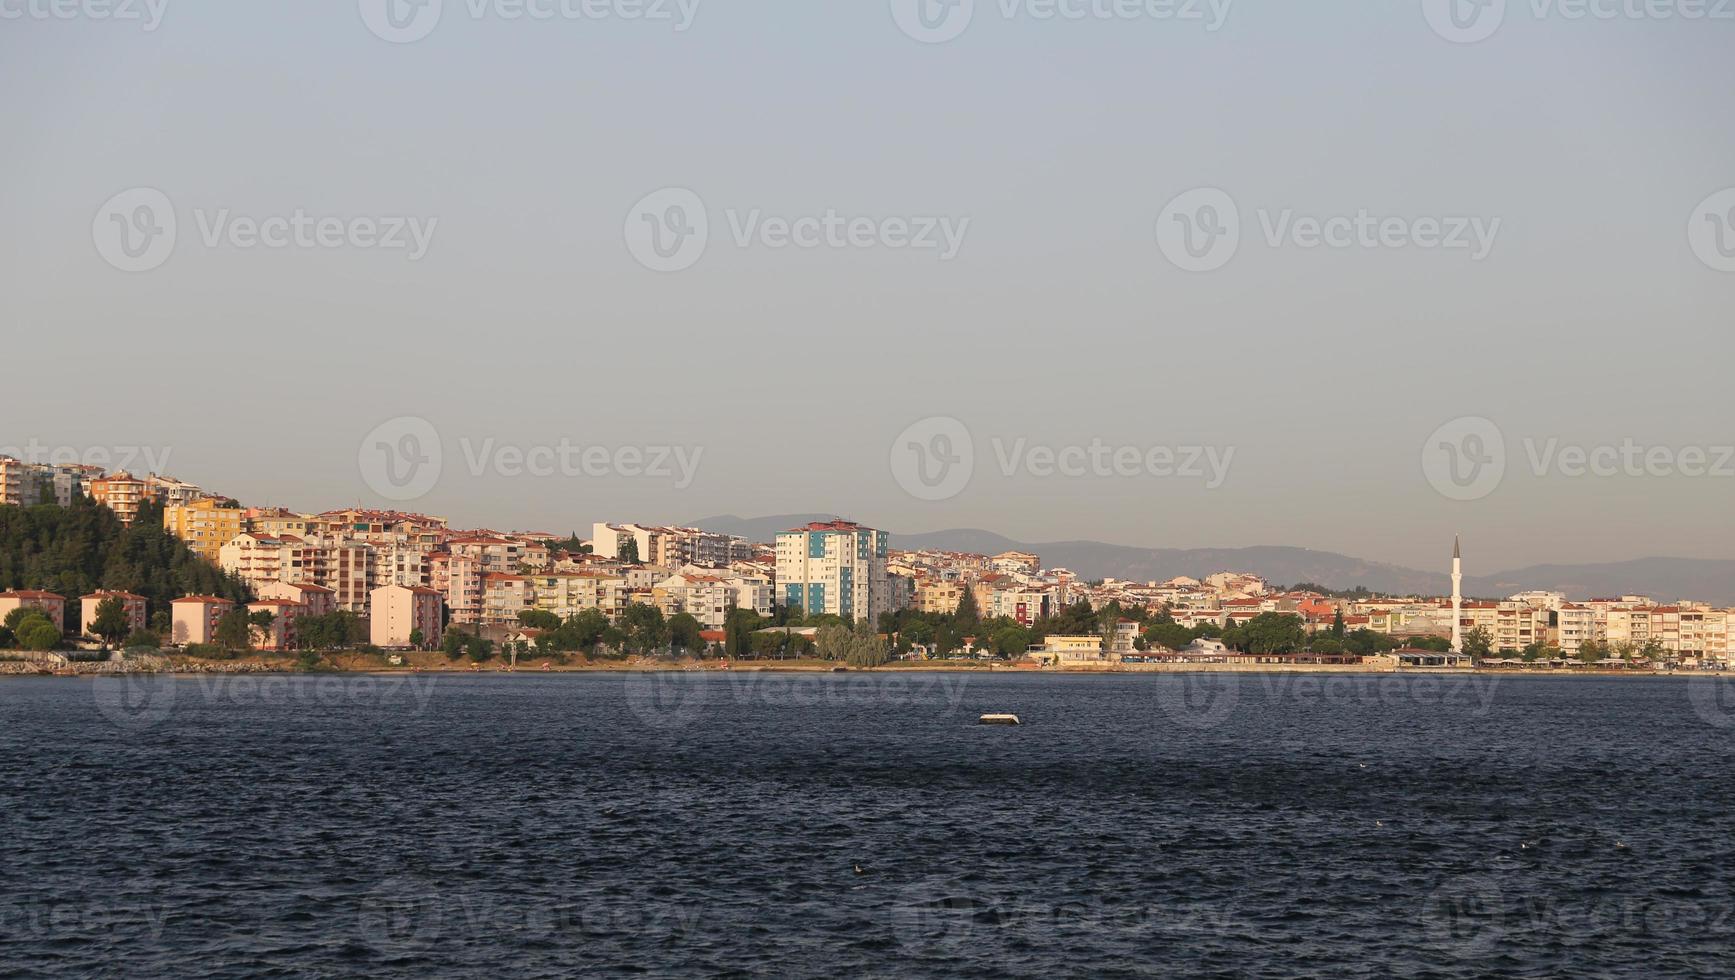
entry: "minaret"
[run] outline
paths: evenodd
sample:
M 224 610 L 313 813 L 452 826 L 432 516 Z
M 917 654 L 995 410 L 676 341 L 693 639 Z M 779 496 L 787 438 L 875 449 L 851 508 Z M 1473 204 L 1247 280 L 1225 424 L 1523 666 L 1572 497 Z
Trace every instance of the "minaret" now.
M 1452 585 L 1453 589 L 1452 602 L 1453 610 L 1452 617 L 1452 653 L 1463 653 L 1462 612 L 1462 572 L 1461 543 L 1459 538 L 1455 535 L 1452 574 Z

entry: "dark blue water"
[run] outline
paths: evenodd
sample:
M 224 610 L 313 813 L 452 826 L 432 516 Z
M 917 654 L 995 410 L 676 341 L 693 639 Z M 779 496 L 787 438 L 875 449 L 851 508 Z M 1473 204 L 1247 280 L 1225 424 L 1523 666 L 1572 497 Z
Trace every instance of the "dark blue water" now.
M 0 680 L 0 975 L 592 976 L 713 976 L 1727 976 L 1735 966 L 1734 694 L 1719 680 L 1631 679 L 976 676 L 818 676 L 66 679 Z M 984 729 L 971 723 L 984 711 L 1017 711 L 1025 727 Z

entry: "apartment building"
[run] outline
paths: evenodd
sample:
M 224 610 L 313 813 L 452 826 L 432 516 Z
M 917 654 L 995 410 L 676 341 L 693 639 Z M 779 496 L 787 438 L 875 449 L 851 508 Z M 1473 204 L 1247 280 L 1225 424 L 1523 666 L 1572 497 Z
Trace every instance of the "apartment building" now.
M 130 525 L 137 517 L 141 504 L 149 499 L 144 481 L 137 479 L 124 471 L 92 480 L 90 486 L 90 495 L 95 502 L 111 509 L 123 524 Z
M 372 614 L 370 618 L 370 638 L 373 645 L 384 648 L 408 648 L 414 645 L 413 640 L 418 638 L 424 647 L 437 647 L 443 639 L 443 601 L 440 593 L 430 588 L 387 585 L 375 590 L 368 599 Z
M 177 645 L 214 644 L 219 621 L 234 608 L 234 603 L 223 598 L 210 596 L 188 596 L 172 601 L 172 616 L 171 642 Z
M 55 593 L 38 590 L 20 590 L 0 593 L 0 620 L 19 608 L 32 608 L 42 611 L 64 634 L 65 630 L 65 597 Z
M 147 625 L 147 599 L 142 596 L 122 591 L 98 591 L 80 598 L 81 612 L 81 632 L 85 635 L 94 636 L 92 629 L 100 604 L 109 599 L 117 599 L 122 602 L 127 622 L 127 633 L 145 629 Z
M 307 582 L 285 582 L 280 580 L 259 585 L 255 590 L 262 599 L 279 599 L 303 606 L 302 616 L 324 616 L 336 611 L 335 594 L 333 590 Z
M 264 651 L 284 651 L 294 649 L 298 646 L 295 621 L 309 613 L 303 604 L 284 599 L 268 598 L 251 603 L 247 606 L 249 613 L 270 612 L 272 616 L 269 626 L 251 625 L 250 632 L 255 648 Z
M 889 608 L 887 573 L 888 533 L 845 521 L 832 521 L 778 533 L 776 545 L 777 569 L 776 578 L 785 606 L 802 608 L 809 614 L 830 613 L 852 621 L 873 623 Z
M 186 543 L 192 551 L 213 562 L 219 562 L 222 547 L 247 529 L 247 520 L 243 511 L 216 498 L 203 498 L 184 503 L 165 505 L 163 513 L 164 530 Z
M 638 562 L 674 569 L 690 564 L 713 568 L 726 567 L 733 561 L 751 559 L 752 545 L 740 538 L 694 528 L 599 523 L 592 525 L 592 552 L 599 557 L 617 560 L 628 554 L 636 555 Z

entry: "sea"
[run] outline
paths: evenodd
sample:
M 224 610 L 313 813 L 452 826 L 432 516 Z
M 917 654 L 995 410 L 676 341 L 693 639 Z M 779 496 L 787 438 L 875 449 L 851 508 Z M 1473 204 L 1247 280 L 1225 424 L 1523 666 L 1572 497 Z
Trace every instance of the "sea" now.
M 141 676 L 0 679 L 0 976 L 9 977 L 1361 977 L 1729 977 L 1735 963 L 1735 678 L 1309 674 L 735 673 Z M 1018 714 L 1017 727 L 977 724 L 988 712 Z

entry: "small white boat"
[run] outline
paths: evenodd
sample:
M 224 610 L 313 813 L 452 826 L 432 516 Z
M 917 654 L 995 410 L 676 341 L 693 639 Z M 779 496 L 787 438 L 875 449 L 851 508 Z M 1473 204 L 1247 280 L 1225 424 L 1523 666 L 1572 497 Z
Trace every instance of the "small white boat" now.
M 981 715 L 978 724 L 987 725 L 1007 725 L 1014 726 L 1021 725 L 1021 721 L 1016 714 L 994 713 Z

